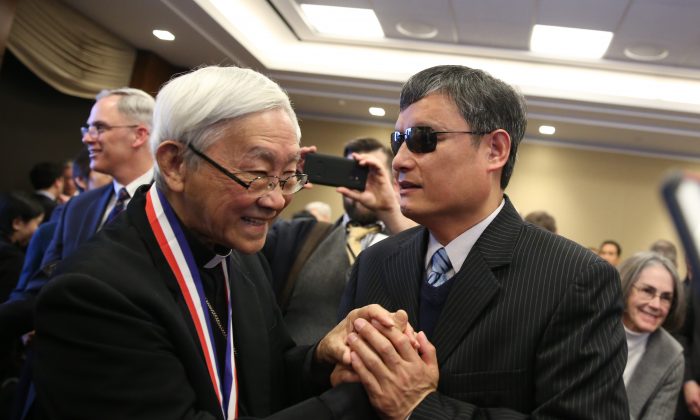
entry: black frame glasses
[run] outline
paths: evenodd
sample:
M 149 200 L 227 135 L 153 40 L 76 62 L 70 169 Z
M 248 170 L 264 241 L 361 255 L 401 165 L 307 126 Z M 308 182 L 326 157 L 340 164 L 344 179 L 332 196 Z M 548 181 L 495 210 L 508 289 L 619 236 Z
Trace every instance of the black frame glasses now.
M 491 131 L 484 132 L 466 131 L 434 131 L 431 127 L 421 126 L 407 128 L 403 134 L 399 131 L 394 131 L 391 135 L 391 149 L 395 156 L 397 154 L 402 144 L 405 142 L 409 150 L 414 153 L 429 153 L 435 151 L 439 134 L 446 134 L 453 133 L 479 135 L 485 135 Z
M 272 191 L 279 185 L 283 195 L 290 195 L 300 191 L 307 182 L 308 178 L 308 174 L 297 173 L 284 178 L 273 176 L 259 176 L 243 171 L 235 172 L 239 174 L 246 174 L 253 178 L 251 181 L 247 182 L 238 177 L 235 173 L 231 172 L 202 152 L 190 144 L 187 144 L 188 148 L 196 155 L 204 160 L 226 176 L 243 187 L 249 192 L 257 195 L 262 196 Z
M 81 134 L 84 136 L 88 134 L 91 136 L 96 137 L 102 134 L 106 131 L 118 128 L 134 128 L 138 127 L 138 124 L 130 125 L 111 125 L 100 122 L 94 123 L 96 124 L 82 125 L 80 128 Z

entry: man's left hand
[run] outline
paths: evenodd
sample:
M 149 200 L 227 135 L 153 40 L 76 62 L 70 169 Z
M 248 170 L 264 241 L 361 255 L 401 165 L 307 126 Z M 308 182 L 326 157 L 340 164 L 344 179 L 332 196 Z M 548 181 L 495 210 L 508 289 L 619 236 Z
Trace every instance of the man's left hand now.
M 394 328 L 388 328 L 378 322 L 355 319 L 354 324 L 354 332 L 348 336 L 353 370 L 358 375 L 368 394 L 371 403 L 383 418 L 404 420 L 419 403 L 430 393 L 436 391 L 439 377 L 439 372 L 435 348 L 427 339 L 423 332 L 417 334 L 418 351 L 407 335 Z

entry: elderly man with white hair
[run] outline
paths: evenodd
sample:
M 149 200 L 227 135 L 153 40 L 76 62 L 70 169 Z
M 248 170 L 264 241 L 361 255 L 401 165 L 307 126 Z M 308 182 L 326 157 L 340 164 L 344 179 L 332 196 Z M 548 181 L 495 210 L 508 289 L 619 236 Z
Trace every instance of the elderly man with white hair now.
M 141 186 L 125 212 L 107 226 L 74 257 L 64 261 L 38 299 L 36 326 L 36 385 L 40 402 L 50 418 L 91 419 L 231 419 L 247 416 L 267 416 L 330 387 L 328 376 L 335 362 L 350 362 L 350 352 L 345 344 L 346 324 L 359 316 L 404 329 L 406 314 L 391 315 L 375 305 L 355 312 L 315 346 L 295 347 L 285 328 L 268 281 L 269 268 L 258 252 L 262 247 L 270 224 L 307 180 L 298 167 L 301 156 L 299 123 L 287 97 L 278 85 L 255 71 L 229 67 L 207 67 L 172 80 L 157 95 L 151 143 L 156 162 L 155 186 Z M 329 390 L 278 413 L 274 418 L 366 418 L 369 405 L 361 385 L 353 384 Z

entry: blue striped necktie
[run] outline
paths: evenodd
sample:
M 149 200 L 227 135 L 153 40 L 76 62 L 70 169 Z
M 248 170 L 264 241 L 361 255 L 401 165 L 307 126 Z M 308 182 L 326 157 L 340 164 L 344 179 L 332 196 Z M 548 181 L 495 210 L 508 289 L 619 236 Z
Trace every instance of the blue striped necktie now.
M 431 259 L 431 268 L 427 280 L 430 285 L 434 287 L 438 287 L 445 283 L 448 280 L 447 273 L 452 267 L 452 266 L 443 246 L 434 253 Z
M 109 214 L 105 222 L 105 225 L 109 223 L 120 213 L 124 210 L 126 202 L 130 197 L 130 196 L 126 188 L 122 187 L 119 191 L 115 205 Z

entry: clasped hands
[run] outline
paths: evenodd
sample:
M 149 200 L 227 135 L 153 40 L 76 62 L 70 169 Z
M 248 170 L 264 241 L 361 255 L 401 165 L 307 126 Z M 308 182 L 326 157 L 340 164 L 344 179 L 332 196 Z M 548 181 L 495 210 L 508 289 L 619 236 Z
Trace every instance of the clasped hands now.
M 437 389 L 439 374 L 435 348 L 428 340 L 423 332 L 415 333 L 408 321 L 407 312 L 400 310 L 392 314 L 378 305 L 371 305 L 351 311 L 319 344 L 316 353 L 317 360 L 335 364 L 335 368 L 331 376 L 331 382 L 334 386 L 344 382 L 360 382 L 364 387 L 373 406 L 382 418 L 404 420 L 419 403 L 430 393 Z

